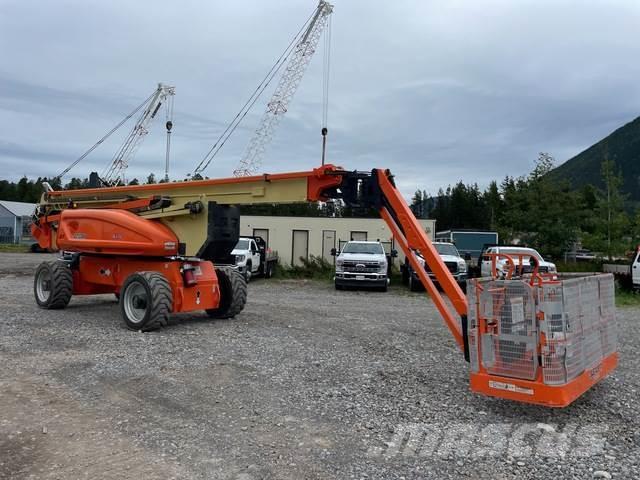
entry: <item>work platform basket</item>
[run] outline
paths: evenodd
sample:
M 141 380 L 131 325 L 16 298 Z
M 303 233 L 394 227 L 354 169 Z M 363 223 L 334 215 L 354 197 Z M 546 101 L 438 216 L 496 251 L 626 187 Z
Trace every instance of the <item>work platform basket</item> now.
M 594 275 L 564 280 L 549 279 L 533 281 L 529 278 L 513 279 L 496 279 L 484 278 L 470 280 L 468 286 L 468 320 L 467 329 L 471 375 L 471 389 L 483 394 L 549 406 L 563 407 L 569 404 L 614 369 L 617 363 L 617 337 L 613 275 Z

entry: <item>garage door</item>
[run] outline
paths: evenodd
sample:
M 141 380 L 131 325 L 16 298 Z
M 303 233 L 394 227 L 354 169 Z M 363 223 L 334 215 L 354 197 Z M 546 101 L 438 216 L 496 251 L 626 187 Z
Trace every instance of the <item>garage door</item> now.
M 336 231 L 332 230 L 323 230 L 323 238 L 322 243 L 323 251 L 322 255 L 324 259 L 329 262 L 333 263 L 334 258 L 331 254 L 331 250 L 336 247 Z
M 293 230 L 292 247 L 292 256 L 291 265 L 302 265 L 301 258 L 306 259 L 308 258 L 308 248 L 309 232 L 306 230 Z

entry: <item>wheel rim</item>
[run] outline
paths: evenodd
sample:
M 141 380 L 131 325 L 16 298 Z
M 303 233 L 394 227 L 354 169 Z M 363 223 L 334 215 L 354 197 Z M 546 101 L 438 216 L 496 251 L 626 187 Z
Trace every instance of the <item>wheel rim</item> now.
M 42 302 L 47 302 L 51 295 L 51 275 L 49 269 L 42 269 L 38 274 L 36 284 L 36 292 L 38 299 Z
M 124 309 L 128 319 L 134 324 L 138 324 L 142 322 L 146 315 L 148 303 L 148 299 L 147 292 L 143 284 L 138 281 L 130 283 L 125 292 L 122 300 L 124 303 Z

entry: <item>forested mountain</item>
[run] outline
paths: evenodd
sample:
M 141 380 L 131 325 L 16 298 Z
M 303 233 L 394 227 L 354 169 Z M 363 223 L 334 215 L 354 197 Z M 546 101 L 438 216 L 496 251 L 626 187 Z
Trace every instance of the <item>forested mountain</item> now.
M 623 182 L 621 192 L 628 195 L 629 200 L 640 203 L 640 116 L 634 120 L 619 128 L 603 139 L 556 168 L 550 173 L 551 177 L 558 180 L 566 180 L 576 189 L 589 184 L 601 189 L 605 188 L 602 173 L 602 162 L 607 159 L 613 162 L 615 170 L 621 174 Z

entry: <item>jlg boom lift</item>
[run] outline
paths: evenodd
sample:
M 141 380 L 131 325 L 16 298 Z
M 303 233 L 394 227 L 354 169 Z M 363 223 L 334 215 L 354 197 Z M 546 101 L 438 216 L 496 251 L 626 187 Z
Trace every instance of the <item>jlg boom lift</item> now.
M 340 199 L 350 206 L 376 209 L 390 228 L 395 239 L 418 274 L 469 364 L 471 390 L 496 397 L 555 407 L 565 407 L 614 369 L 617 363 L 613 280 L 609 274 L 562 281 L 538 273 L 534 263 L 528 272 L 518 266 L 526 263 L 507 257 L 502 277 L 471 280 L 466 298 L 397 189 L 389 171 L 351 172 L 328 164 L 311 171 L 236 178 L 65 191 L 46 191 L 37 209 L 32 230 L 41 247 L 65 252 L 60 260 L 41 264 L 35 273 L 34 290 L 37 303 L 44 308 L 65 308 L 73 295 L 115 293 L 119 298 L 120 310 L 128 327 L 145 331 L 165 325 L 171 313 L 201 310 L 214 317 L 233 317 L 243 309 L 247 293 L 245 281 L 231 265 L 229 255 L 239 236 L 239 204 L 299 202 Z M 418 262 L 416 252 L 422 256 L 448 298 L 443 297 Z

